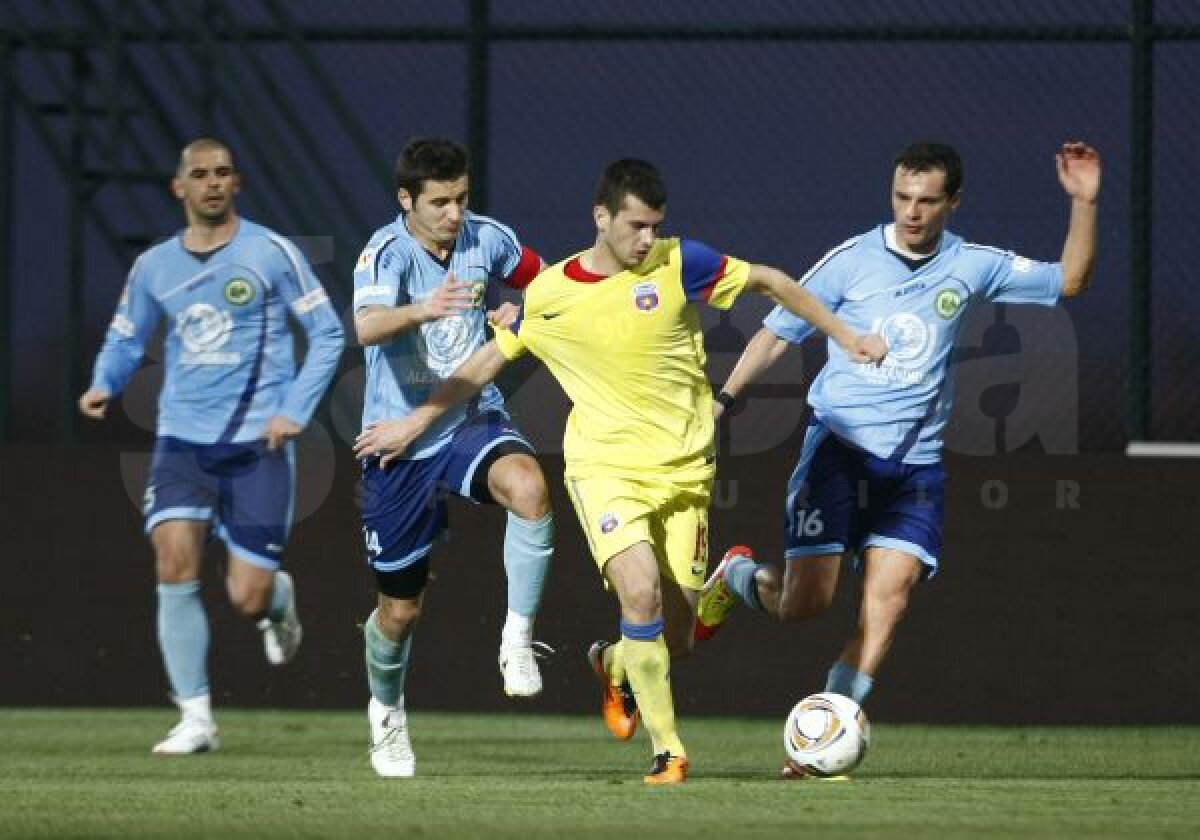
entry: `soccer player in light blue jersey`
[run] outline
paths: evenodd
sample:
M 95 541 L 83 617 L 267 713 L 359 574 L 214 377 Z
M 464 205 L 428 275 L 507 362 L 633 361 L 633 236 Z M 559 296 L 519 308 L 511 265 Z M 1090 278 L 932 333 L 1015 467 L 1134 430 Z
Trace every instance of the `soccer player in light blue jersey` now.
M 381 777 L 414 776 L 415 765 L 407 730 L 404 689 L 413 629 L 419 616 L 433 549 L 447 531 L 447 494 L 500 506 L 508 512 L 502 557 L 508 579 L 507 615 L 501 635 L 499 664 L 506 694 L 526 698 L 540 693 L 543 684 L 533 652 L 532 629 L 552 551 L 553 522 L 545 479 L 530 446 L 509 418 L 499 391 L 490 383 L 475 401 L 448 414 L 418 440 L 403 458 L 363 457 L 361 504 L 366 557 L 376 577 L 379 603 L 364 625 L 373 767 Z M 512 231 L 494 220 L 468 212 L 468 160 L 463 148 L 443 138 L 420 138 L 409 143 L 399 156 L 395 178 L 402 214 L 374 234 L 361 254 L 355 274 L 355 326 L 367 359 L 363 427 L 405 417 L 427 401 L 438 385 L 487 341 L 485 295 L 490 284 L 501 282 L 520 290 L 542 269 L 541 257 L 521 245 Z M 517 309 L 509 303 L 501 318 L 514 319 Z
M 893 221 L 850 239 L 824 256 L 800 282 L 854 328 L 884 336 L 890 352 L 880 366 L 858 364 L 830 341 L 827 362 L 809 390 L 812 417 L 785 497 L 786 546 L 784 567 L 755 561 L 752 551 L 740 545 L 729 550 L 707 583 L 700 604 L 697 639 L 710 638 L 738 601 L 782 620 L 799 621 L 825 613 L 833 600 L 843 556 L 852 556 L 863 583 L 857 630 L 830 671 L 825 689 L 865 702 L 916 583 L 937 573 L 942 538 L 943 498 L 942 437 L 954 389 L 948 369 L 956 337 L 972 306 L 985 302 L 1051 305 L 1087 290 L 1094 265 L 1101 163 L 1096 151 L 1080 142 L 1065 143 L 1057 155 L 1058 178 L 1070 201 L 1070 217 L 1060 262 L 1045 264 L 995 248 L 970 243 L 945 229 L 950 215 L 959 205 L 963 169 L 956 150 L 938 143 L 917 143 L 902 151 L 894 161 L 892 191 Z M 720 414 L 792 345 L 806 340 L 814 328 L 777 308 L 752 340 L 717 398 L 714 411 Z M 784 776 L 803 775 L 799 767 L 785 766 Z
M 343 329 L 326 295 L 302 254 L 285 238 L 238 215 L 233 203 L 241 185 L 229 147 L 216 139 L 201 138 L 184 147 L 172 188 L 183 207 L 188 227 L 142 254 L 135 262 L 95 364 L 92 386 L 78 400 L 81 413 L 98 420 L 134 374 L 158 325 L 165 322 L 165 378 L 160 396 L 156 444 L 144 499 L 145 528 L 155 549 L 158 583 L 158 639 L 174 699 L 181 709 L 181 722 L 152 750 L 159 754 L 186 754 L 216 750 L 219 741 L 212 714 L 207 664 L 209 629 L 200 594 L 199 574 L 206 541 L 211 532 L 225 543 L 229 554 L 227 590 L 236 610 L 258 621 L 269 663 L 281 666 L 293 657 L 302 639 L 292 578 L 279 568 L 291 527 L 294 487 L 293 438 L 305 428 L 330 381 L 343 348 Z M 288 315 L 304 328 L 309 348 L 297 373 Z

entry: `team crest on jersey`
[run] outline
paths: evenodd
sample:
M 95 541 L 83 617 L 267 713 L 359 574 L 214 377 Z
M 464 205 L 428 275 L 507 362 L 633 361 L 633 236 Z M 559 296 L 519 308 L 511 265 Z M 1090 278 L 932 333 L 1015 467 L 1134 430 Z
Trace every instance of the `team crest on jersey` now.
M 245 278 L 236 277 L 228 280 L 224 288 L 224 297 L 230 303 L 236 306 L 243 306 L 251 302 L 255 296 L 255 289 L 252 283 Z
M 954 317 L 962 307 L 963 301 L 962 295 L 955 289 L 951 288 L 947 288 L 942 290 L 936 295 L 934 305 L 935 312 L 944 319 L 948 320 Z
M 599 522 L 600 531 L 604 534 L 610 534 L 618 527 L 619 521 L 615 514 L 609 512 L 601 515 Z
M 636 308 L 643 312 L 653 312 L 659 307 L 659 299 L 658 288 L 656 284 L 652 282 L 647 282 L 636 285 L 633 290 L 634 303 Z

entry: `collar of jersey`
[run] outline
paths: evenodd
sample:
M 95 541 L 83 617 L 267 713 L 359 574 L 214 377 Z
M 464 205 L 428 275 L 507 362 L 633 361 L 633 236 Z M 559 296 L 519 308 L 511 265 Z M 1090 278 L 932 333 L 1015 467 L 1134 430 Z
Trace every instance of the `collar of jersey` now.
M 578 282 L 587 283 L 596 283 L 608 279 L 608 276 L 594 273 L 589 271 L 582 266 L 581 260 L 579 254 L 569 260 L 564 266 L 563 271 L 568 278 Z

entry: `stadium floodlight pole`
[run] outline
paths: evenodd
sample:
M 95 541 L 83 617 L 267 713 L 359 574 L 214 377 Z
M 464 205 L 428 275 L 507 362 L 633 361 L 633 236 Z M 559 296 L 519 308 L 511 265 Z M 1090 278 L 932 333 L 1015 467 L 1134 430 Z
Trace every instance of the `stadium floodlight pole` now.
M 489 81 L 490 24 L 488 0 L 471 0 L 467 39 L 469 92 L 468 97 L 468 131 L 467 144 L 469 153 L 471 206 L 480 212 L 486 212 L 488 208 L 488 116 L 490 100 Z
M 1130 435 L 1133 440 L 1150 440 L 1152 425 L 1151 313 L 1152 255 L 1153 97 L 1154 24 L 1152 0 L 1134 0 L 1131 33 L 1132 50 L 1131 191 L 1131 252 L 1130 327 L 1131 341 L 1130 372 Z

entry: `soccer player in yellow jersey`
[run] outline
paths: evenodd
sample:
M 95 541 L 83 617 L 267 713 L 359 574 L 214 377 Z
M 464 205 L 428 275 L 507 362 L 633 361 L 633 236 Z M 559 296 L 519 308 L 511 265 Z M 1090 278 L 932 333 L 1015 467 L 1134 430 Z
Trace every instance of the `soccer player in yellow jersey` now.
M 597 564 L 620 603 L 620 641 L 593 646 L 590 656 L 605 682 L 605 719 L 616 737 L 630 738 L 641 716 L 653 742 L 654 760 L 647 784 L 683 783 L 690 765 L 676 729 L 669 677 L 669 658 L 690 651 L 696 604 L 707 566 L 707 519 L 715 456 L 712 395 L 706 376 L 702 329 L 697 303 L 726 310 L 745 289 L 761 293 L 829 335 L 851 357 L 862 362 L 881 361 L 887 350 L 880 336 L 858 336 L 783 271 L 727 257 L 694 240 L 658 238 L 666 207 L 666 186 L 653 164 L 625 158 L 608 165 L 600 179 L 594 209 L 597 237 L 593 247 L 542 272 L 528 287 L 518 319 L 465 362 L 426 403 L 403 419 L 379 421 L 361 434 L 355 448 L 357 456 L 379 455 L 385 467 L 440 415 L 494 379 L 504 364 L 529 351 L 547 365 L 573 403 L 564 438 L 565 483 Z M 636 706 L 625 703 L 620 687 L 627 683 Z

